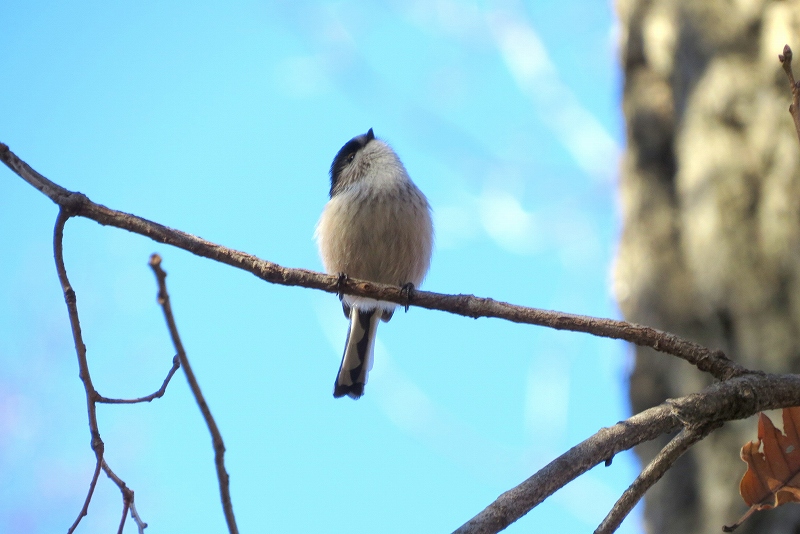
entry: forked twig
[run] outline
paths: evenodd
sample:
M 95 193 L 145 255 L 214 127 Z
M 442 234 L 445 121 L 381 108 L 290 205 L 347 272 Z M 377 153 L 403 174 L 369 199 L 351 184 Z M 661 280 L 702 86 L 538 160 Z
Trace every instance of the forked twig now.
M 86 347 L 83 341 L 77 305 L 77 298 L 68 278 L 63 256 L 63 234 L 65 223 L 71 216 L 69 212 L 62 207 L 57 217 L 55 226 L 53 243 L 56 268 L 66 303 L 72 333 L 79 366 L 79 374 L 84 386 L 91 439 L 91 446 L 96 458 L 96 466 L 86 498 L 77 518 L 68 531 L 68 534 L 74 532 L 83 517 L 87 515 L 90 502 L 97 484 L 100 468 L 103 463 L 104 445 L 100 435 L 96 411 L 96 401 L 98 394 L 93 385 L 86 355 Z
M 745 418 L 764 410 L 800 405 L 800 375 L 775 375 L 763 373 L 751 373 L 706 387 L 701 392 L 670 400 L 656 407 L 644 411 L 611 427 L 603 429 L 569 450 L 514 488 L 504 493 L 482 511 L 456 530 L 454 534 L 489 534 L 499 532 L 526 514 L 556 491 L 595 466 L 608 461 L 618 453 L 663 434 L 673 432 L 682 427 L 701 428 L 705 425 L 714 425 L 726 421 Z
M 173 365 L 159 390 L 150 395 L 137 399 L 109 399 L 99 394 L 93 385 L 81 329 L 77 305 L 77 298 L 68 277 L 63 256 L 63 235 L 66 222 L 73 214 L 66 208 L 62 208 L 59 212 L 54 229 L 54 257 L 58 276 L 65 298 L 79 366 L 79 375 L 84 385 L 91 438 L 91 445 L 96 457 L 95 468 L 84 503 L 76 519 L 68 530 L 68 534 L 72 534 L 86 515 L 98 482 L 101 468 L 121 491 L 123 500 L 123 511 L 119 529 L 120 534 L 124 527 L 126 517 L 129 510 L 141 534 L 147 525 L 141 519 L 136 511 L 134 501 L 134 493 L 113 471 L 104 459 L 104 444 L 101 438 L 97 418 L 97 403 L 129 403 L 146 402 L 163 395 L 172 377 L 180 366 L 177 355 L 173 360 Z
M 722 423 L 716 423 L 703 425 L 699 427 L 685 428 L 666 445 L 659 453 L 643 470 L 615 504 L 604 520 L 595 531 L 595 534 L 610 534 L 616 531 L 635 506 L 650 488 L 671 468 L 675 461 L 687 451 L 693 445 L 706 437 L 710 432 L 719 427 Z
M 106 474 L 119 488 L 122 494 L 123 502 L 123 513 L 118 532 L 118 534 L 122 534 L 128 510 L 134 511 L 134 492 L 126 485 L 124 481 L 120 479 L 108 465 L 104 459 L 102 465 L 103 470 Z M 147 526 L 138 515 L 131 513 L 132 517 L 136 523 L 138 528 L 139 534 L 143 534 L 144 530 Z

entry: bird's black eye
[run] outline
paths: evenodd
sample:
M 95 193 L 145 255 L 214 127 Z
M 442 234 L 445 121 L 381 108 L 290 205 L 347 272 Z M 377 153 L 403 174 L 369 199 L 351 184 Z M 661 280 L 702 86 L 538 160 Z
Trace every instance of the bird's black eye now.
M 348 154 L 346 161 L 348 164 L 353 162 L 352 161 L 354 160 L 355 156 L 355 152 Z

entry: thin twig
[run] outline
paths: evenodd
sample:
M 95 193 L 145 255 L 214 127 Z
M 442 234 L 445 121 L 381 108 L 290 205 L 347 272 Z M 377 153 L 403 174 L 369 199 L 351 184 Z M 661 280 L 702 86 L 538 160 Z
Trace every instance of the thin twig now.
M 336 294 L 344 293 L 407 305 L 409 298 L 402 288 L 348 278 L 342 281 L 338 276 L 323 274 L 303 269 L 286 268 L 252 255 L 222 246 L 134 215 L 110 209 L 93 202 L 83 194 L 69 191 L 45 178 L 20 159 L 5 145 L 0 142 L 0 159 L 14 172 L 57 204 L 69 210 L 73 214 L 91 219 L 103 225 L 114 226 L 228 265 L 247 271 L 264 280 L 272 283 L 316 289 Z M 581 332 L 603 337 L 623 340 L 681 358 L 718 379 L 724 380 L 747 373 L 747 369 L 729 360 L 721 351 L 710 349 L 672 334 L 649 327 L 618 320 L 591 317 L 526 307 L 468 295 L 449 295 L 415 290 L 411 304 L 433 310 L 439 310 L 474 318 L 491 317 L 562 330 Z
M 456 530 L 454 534 L 492 534 L 500 531 L 526 514 L 560 488 L 595 466 L 608 461 L 618 453 L 663 434 L 672 432 L 683 426 L 698 427 L 749 417 L 761 411 L 800 405 L 800 375 L 777 375 L 762 373 L 753 373 L 710 385 L 701 392 L 670 400 L 656 407 L 649 409 L 611 427 L 603 429 L 557 458 L 525 481 L 503 494 L 473 518 Z
M 79 365 L 79 375 L 84 385 L 86 397 L 88 417 L 91 437 L 91 445 L 96 457 L 96 466 L 84 504 L 77 518 L 67 533 L 72 534 L 75 530 L 83 517 L 88 514 L 88 508 L 98 481 L 99 474 L 101 467 L 107 474 L 119 487 L 123 496 L 123 522 L 128 509 L 133 502 L 133 493 L 119 477 L 114 474 L 104 459 L 104 444 L 100 436 L 99 428 L 97 420 L 97 403 L 102 398 L 95 389 L 90 374 L 86 352 L 86 347 L 83 341 L 78 311 L 76 294 L 69 281 L 63 257 L 63 235 L 65 223 L 73 215 L 67 208 L 63 207 L 59 211 L 54 230 L 54 257 L 59 280 L 64 294 Z
M 124 481 L 119 478 L 103 459 L 102 466 L 103 470 L 106 474 L 118 487 L 122 494 L 124 509 L 131 509 L 134 503 L 134 492 L 128 487 Z M 148 525 L 142 521 L 138 514 L 132 514 L 133 519 L 136 521 L 140 534 Z M 124 519 L 125 515 L 123 515 L 123 519 L 121 527 L 124 526 Z
M 747 510 L 745 514 L 741 517 L 734 523 L 730 525 L 724 525 L 722 528 L 722 532 L 728 533 L 733 532 L 737 529 L 748 519 L 756 512 L 760 511 L 760 507 L 759 504 L 754 504 Z
M 793 55 L 790 47 L 787 43 L 783 48 L 783 53 L 778 56 L 784 70 L 790 83 L 792 98 L 792 102 L 790 105 L 789 110 L 794 122 L 799 142 L 800 140 L 800 85 L 796 82 L 791 65 Z
M 95 469 L 89 486 L 89 490 L 85 499 L 84 503 L 78 516 L 74 522 L 68 530 L 68 534 L 72 534 L 75 530 L 82 519 L 84 517 L 88 514 L 88 509 L 95 489 L 97 484 L 101 467 L 101 460 L 97 459 Z
M 180 359 L 178 355 L 173 356 L 173 364 L 161 386 L 157 391 L 149 395 L 143 397 L 132 399 L 121 399 L 109 398 L 98 395 L 96 402 L 110 404 L 133 404 L 137 403 L 150 402 L 156 398 L 159 398 L 163 396 L 169 383 L 176 372 L 180 367 Z
M 123 508 L 122 515 L 118 529 L 117 534 L 123 534 L 125 524 L 128 512 L 130 507 L 130 503 L 126 500 L 124 500 L 124 504 Z
M 157 254 L 152 254 L 150 264 L 154 272 L 159 286 L 158 301 L 161 304 L 171 337 L 188 382 L 211 434 L 213 446 L 215 453 L 215 464 L 218 476 L 221 499 L 227 524 L 230 534 L 238 534 L 238 529 L 234 516 L 229 488 L 229 476 L 225 468 L 224 461 L 225 446 L 220 432 L 205 400 L 194 374 L 181 341 L 174 318 L 166 285 L 166 273 L 161 267 L 161 257 Z
M 693 445 L 707 436 L 710 432 L 719 427 L 722 423 L 718 422 L 697 427 L 685 428 L 664 447 L 659 453 L 645 468 L 615 504 L 607 516 L 595 531 L 595 534 L 610 534 L 616 531 L 624 520 L 643 496 L 671 467 L 677 459 Z
M 63 206 L 59 211 L 54 230 L 54 257 L 58 276 L 64 296 L 68 312 L 69 319 L 79 366 L 79 375 L 84 385 L 91 438 L 91 447 L 95 454 L 96 460 L 96 465 L 87 496 L 77 518 L 68 531 L 69 534 L 75 531 L 82 518 L 88 514 L 88 508 L 98 480 L 100 466 L 103 462 L 104 445 L 100 435 L 96 412 L 96 399 L 98 395 L 93 385 L 86 355 L 86 347 L 83 341 L 78 311 L 76 294 L 69 281 L 63 257 L 63 233 L 65 224 L 71 215 Z
M 134 520 L 136 522 L 138 530 L 138 534 L 144 534 L 144 530 L 148 525 L 141 518 L 138 513 L 134 502 L 132 501 L 130 504 L 130 510 L 131 516 Z

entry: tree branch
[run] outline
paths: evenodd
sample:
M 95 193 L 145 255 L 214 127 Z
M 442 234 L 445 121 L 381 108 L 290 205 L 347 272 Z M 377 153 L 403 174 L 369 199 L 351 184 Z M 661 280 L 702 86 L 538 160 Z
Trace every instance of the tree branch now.
M 130 509 L 131 517 L 133 518 L 137 525 L 138 530 L 138 534 L 144 534 L 144 529 L 148 524 L 143 522 L 136 509 L 135 502 L 131 500 L 130 505 Z
M 156 398 L 159 398 L 163 396 L 169 383 L 174 375 L 181 365 L 179 356 L 177 354 L 173 359 L 173 364 L 161 386 L 157 391 L 149 395 L 143 397 L 132 399 L 121 399 L 109 398 L 98 395 L 96 402 L 108 404 L 133 404 L 137 403 L 150 402 Z
M 73 534 L 83 517 L 85 517 L 88 513 L 88 509 L 96 487 L 101 469 L 102 461 L 97 459 L 95 469 L 90 483 L 88 492 L 83 505 L 76 519 L 68 530 L 68 534 Z
M 77 518 L 67 533 L 72 534 L 82 519 L 87 515 L 89 506 L 97 483 L 101 467 L 113 481 L 117 484 L 123 495 L 123 519 L 120 530 L 124 527 L 124 518 L 133 501 L 133 493 L 120 478 L 115 475 L 104 459 L 104 445 L 100 435 L 97 419 L 96 405 L 101 397 L 93 386 L 86 353 L 86 347 L 83 341 L 78 312 L 76 295 L 69 281 L 63 257 L 63 234 L 65 223 L 72 216 L 66 208 L 62 207 L 59 212 L 54 229 L 54 257 L 59 280 L 61 284 L 67 306 L 69 318 L 79 365 L 79 375 L 84 385 L 91 438 L 91 445 L 96 457 L 96 465 L 87 496 Z
M 123 513 L 121 522 L 117 533 L 122 534 L 124 527 L 127 511 L 131 509 L 131 515 L 137 525 L 140 534 L 143 534 L 144 530 L 147 526 L 135 512 L 134 501 L 134 492 L 126 484 L 123 480 L 119 478 L 103 459 L 102 466 L 103 470 L 106 474 L 118 487 L 122 493 L 123 501 Z
M 130 503 L 126 500 L 124 500 L 124 504 L 121 517 L 120 522 L 118 529 L 117 534 L 123 534 L 124 528 L 126 521 L 127 515 L 130 508 Z
M 665 446 L 640 474 L 615 504 L 607 516 L 595 531 L 595 534 L 610 534 L 616 531 L 635 506 L 650 488 L 670 469 L 674 462 L 694 444 L 703 439 L 712 431 L 720 426 L 722 422 L 715 422 L 698 427 L 685 428 Z
M 96 465 L 87 496 L 77 518 L 67 533 L 73 533 L 83 517 L 87 515 L 89 505 L 97 483 L 100 469 L 103 462 L 104 445 L 100 436 L 96 412 L 96 399 L 98 395 L 93 385 L 86 356 L 86 348 L 83 342 L 78 312 L 76 295 L 69 281 L 63 257 L 63 232 L 65 224 L 71 215 L 63 208 L 59 212 L 55 225 L 53 243 L 56 268 L 66 303 L 72 333 L 79 366 L 79 374 L 84 386 L 91 439 L 91 446 L 96 458 Z
M 792 103 L 790 104 L 789 111 L 793 119 L 799 142 L 800 140 L 800 86 L 795 80 L 791 64 L 793 55 L 791 48 L 786 43 L 782 53 L 778 57 L 787 76 L 790 83 L 792 98 Z
M 672 432 L 681 427 L 700 428 L 750 416 L 762 411 L 800 405 L 800 375 L 777 375 L 762 373 L 753 373 L 710 385 L 700 392 L 671 400 L 636 415 L 611 427 L 603 429 L 557 458 L 518 486 L 504 493 L 495 501 L 457 530 L 453 534 L 487 534 L 499 532 L 528 512 L 566 484 L 600 463 L 607 463 L 618 453 L 663 434 Z
M 575 446 L 557 458 L 519 485 L 504 493 L 496 500 L 472 519 L 456 530 L 453 534 L 484 534 L 498 532 L 520 518 L 560 488 L 600 463 L 610 461 L 617 453 L 631 448 L 640 443 L 654 439 L 662 434 L 671 432 L 680 427 L 681 423 L 674 415 L 670 406 L 665 403 L 636 415 L 611 427 L 602 429 L 586 440 Z
M 238 534 L 238 529 L 234 516 L 229 488 L 229 476 L 225 468 L 224 461 L 225 446 L 220 432 L 205 400 L 187 357 L 179 335 L 172 311 L 169 297 L 166 286 L 166 273 L 161 267 L 161 257 L 157 254 L 152 254 L 149 263 L 153 270 L 159 286 L 158 301 L 162 307 L 171 337 L 188 382 L 211 434 L 213 446 L 215 453 L 215 463 L 224 513 L 230 534 Z
M 300 286 L 336 294 L 344 293 L 397 303 L 403 305 L 411 304 L 428 309 L 444 311 L 473 318 L 492 317 L 514 322 L 585 333 L 607 338 L 623 340 L 681 358 L 718 379 L 725 380 L 749 372 L 745 368 L 731 361 L 720 350 L 712 350 L 698 344 L 650 327 L 617 320 L 584 316 L 520 306 L 470 295 L 450 295 L 414 290 L 412 298 L 399 287 L 323 274 L 303 269 L 286 268 L 252 255 L 222 246 L 134 215 L 110 209 L 93 202 L 83 194 L 70 191 L 50 181 L 21 160 L 5 145 L 0 142 L 0 159 L 14 172 L 72 215 L 86 217 L 104 225 L 114 226 L 228 265 L 247 271 L 268 282 L 291 286 Z

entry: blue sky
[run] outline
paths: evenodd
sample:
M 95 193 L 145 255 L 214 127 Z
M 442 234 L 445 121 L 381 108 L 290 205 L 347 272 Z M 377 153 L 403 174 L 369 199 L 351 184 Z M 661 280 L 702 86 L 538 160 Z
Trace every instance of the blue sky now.
M 615 192 L 622 138 L 615 23 L 610 3 L 573 0 L 530 2 L 389 1 L 385 2 L 72 2 L 68 4 L 5 1 L 0 26 L 0 140 L 49 179 L 109 207 L 133 213 L 289 267 L 322 270 L 312 235 L 327 196 L 329 163 L 344 142 L 370 128 L 393 146 L 433 207 L 437 238 L 431 271 L 422 288 L 445 293 L 468 293 L 531 306 L 601 316 L 617 316 L 609 276 L 619 228 Z M 492 320 L 476 320 L 414 308 L 379 328 L 375 365 L 362 400 L 333 399 L 331 392 L 348 326 L 334 295 L 270 285 L 244 273 L 88 220 L 72 219 L 65 231 L 65 260 L 77 296 L 94 384 L 107 397 L 136 397 L 156 390 L 170 366 L 173 354 L 147 261 L 153 251 L 162 255 L 177 321 L 190 359 L 225 439 L 234 507 L 242 532 L 449 532 L 569 447 L 629 414 L 624 388 L 631 357 L 623 343 Z M 55 205 L 3 167 L 0 176 L 0 371 L 0 532 L 66 531 L 80 509 L 93 468 L 83 392 L 51 249 Z M 136 503 L 149 532 L 219 532 L 224 529 L 208 434 L 181 373 L 161 400 L 138 406 L 100 406 L 99 421 L 109 463 L 136 493 Z M 632 455 L 620 455 L 610 468 L 599 467 L 567 486 L 507 531 L 586 532 L 596 526 L 637 472 Z M 79 533 L 107 532 L 117 527 L 122 504 L 117 488 L 103 476 Z M 637 514 L 625 521 L 620 532 L 640 532 Z

